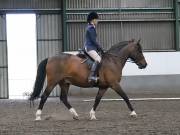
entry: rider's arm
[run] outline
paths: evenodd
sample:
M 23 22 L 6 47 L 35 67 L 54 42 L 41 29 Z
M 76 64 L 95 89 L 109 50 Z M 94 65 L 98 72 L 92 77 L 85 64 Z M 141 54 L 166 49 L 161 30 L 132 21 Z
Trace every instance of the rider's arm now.
M 88 28 L 88 32 L 87 30 L 89 37 L 90 41 L 94 44 L 93 45 L 97 47 L 98 51 L 101 51 L 102 48 L 101 47 L 97 41 L 96 40 L 96 32 L 94 28 L 90 28 L 89 30 Z

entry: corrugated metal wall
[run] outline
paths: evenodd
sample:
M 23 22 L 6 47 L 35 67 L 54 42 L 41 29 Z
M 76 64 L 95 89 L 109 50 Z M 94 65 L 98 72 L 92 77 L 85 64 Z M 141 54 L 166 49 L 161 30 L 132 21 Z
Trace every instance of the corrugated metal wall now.
M 5 14 L 8 13 L 26 13 L 28 12 L 37 14 L 37 59 L 38 63 L 36 64 L 39 64 L 41 60 L 47 57 L 59 54 L 62 50 L 62 20 L 61 14 L 62 4 L 62 0 L 4 0 L 0 1 L 0 14 L 2 14 L 3 18 L 0 15 L 0 98 L 8 98 L 8 80 L 7 59 L 7 52 L 6 31 L 6 23 Z M 55 96 L 59 95 L 59 89 L 57 88 L 53 91 L 52 95 Z
M 84 39 L 84 36 L 86 24 L 84 23 L 68 23 L 67 26 L 67 40 L 68 38 L 67 43 L 69 48 L 67 49 L 70 50 L 79 50 L 77 49 L 82 48 Z
M 7 45 L 6 30 L 6 19 L 5 15 L 0 15 L 0 98 L 8 98 L 8 71 L 7 56 Z
M 1 0 L 0 3 L 0 9 L 23 9 L 21 10 L 26 9 L 54 9 L 58 8 L 58 10 L 61 6 L 61 2 L 62 4 L 61 0 Z
M 48 14 L 46 15 L 37 15 L 37 46 L 38 64 L 44 59 L 48 57 L 58 55 L 62 50 L 62 26 L 61 15 L 59 14 Z M 53 91 L 51 95 L 54 96 L 60 95 L 59 94 L 59 86 L 57 86 Z
M 62 0 L 2 0 L 0 3 L 0 14 L 4 14 L 9 11 L 16 12 L 16 10 L 23 12 L 27 10 L 31 12 L 37 13 L 37 45 L 38 65 L 40 61 L 47 57 L 59 54 L 62 50 L 63 46 L 62 39 L 63 35 L 62 30 L 62 22 L 66 31 L 67 29 L 67 45 L 68 50 L 76 50 L 83 47 L 84 40 L 84 36 L 86 24 L 86 17 L 88 12 L 93 10 L 97 11 L 100 15 L 100 23 L 97 28 L 99 41 L 106 50 L 112 45 L 120 41 L 124 40 L 128 40 L 132 38 L 142 38 L 142 45 L 145 50 L 155 51 L 174 50 L 175 48 L 175 19 L 174 15 L 175 13 L 173 4 L 174 0 L 63 0 L 66 2 L 66 6 L 62 7 Z M 8 86 L 7 63 L 7 45 L 6 38 L 5 21 L 4 17 L 0 17 L 0 98 L 8 98 Z M 57 87 L 51 95 L 55 96 L 59 95 L 59 88 Z M 62 18 L 62 14 L 65 15 Z
M 122 39 L 128 40 L 133 37 L 133 38 L 137 39 L 140 38 L 142 39 L 141 42 L 142 45 L 145 50 L 156 50 L 154 51 L 161 50 L 171 50 L 175 49 L 174 32 L 174 23 L 162 22 L 140 22 L 142 23 L 134 22 L 127 22 L 123 24 L 124 31 L 123 29 L 123 37 Z
M 138 39 L 141 38 L 142 40 L 141 44 L 142 44 L 144 50 L 151 51 L 157 50 L 161 51 L 168 50 L 175 50 L 175 35 L 174 28 L 175 30 L 174 19 L 174 11 L 162 11 L 162 9 L 173 9 L 173 0 L 90 0 L 67 0 L 67 30 L 68 46 L 69 50 L 76 50 L 83 47 L 86 23 L 86 16 L 90 9 L 97 10 L 100 16 L 100 21 L 97 30 L 99 41 L 101 45 L 102 43 L 103 48 L 108 49 L 112 45 L 118 42 L 131 39 L 132 38 Z M 119 10 L 109 10 L 109 9 L 117 8 Z M 158 9 L 155 11 L 150 8 Z
M 115 8 L 124 7 L 129 8 L 127 7 L 135 8 L 139 7 L 144 8 L 151 8 L 168 7 L 172 7 L 173 3 L 173 0 L 67 0 L 67 8 L 72 9 L 89 8 Z

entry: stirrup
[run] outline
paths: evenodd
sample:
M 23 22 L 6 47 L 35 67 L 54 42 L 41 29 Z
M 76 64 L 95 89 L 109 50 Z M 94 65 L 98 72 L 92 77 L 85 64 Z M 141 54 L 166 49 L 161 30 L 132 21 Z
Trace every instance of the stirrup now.
M 91 83 L 89 82 L 93 82 L 97 83 L 99 79 L 99 77 L 96 77 L 92 76 L 88 78 L 88 82 Z

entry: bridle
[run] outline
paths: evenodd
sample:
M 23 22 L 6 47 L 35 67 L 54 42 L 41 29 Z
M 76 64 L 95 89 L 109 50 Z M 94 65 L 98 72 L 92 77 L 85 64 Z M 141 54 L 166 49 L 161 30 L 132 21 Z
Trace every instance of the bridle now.
M 118 58 L 123 58 L 115 54 L 108 52 L 105 53 L 107 54 Z M 127 62 L 133 63 L 137 63 L 134 61 L 130 58 L 129 59 L 128 57 Z

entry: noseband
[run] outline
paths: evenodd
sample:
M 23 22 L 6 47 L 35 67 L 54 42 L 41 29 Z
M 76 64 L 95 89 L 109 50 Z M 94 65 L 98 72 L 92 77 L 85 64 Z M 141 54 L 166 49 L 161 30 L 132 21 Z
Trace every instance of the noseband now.
M 119 56 L 112 53 L 108 53 L 110 52 L 106 53 L 108 54 L 118 58 L 123 58 Z M 128 58 L 127 62 L 134 63 L 136 63 L 134 59 L 133 61 L 131 58 Z

